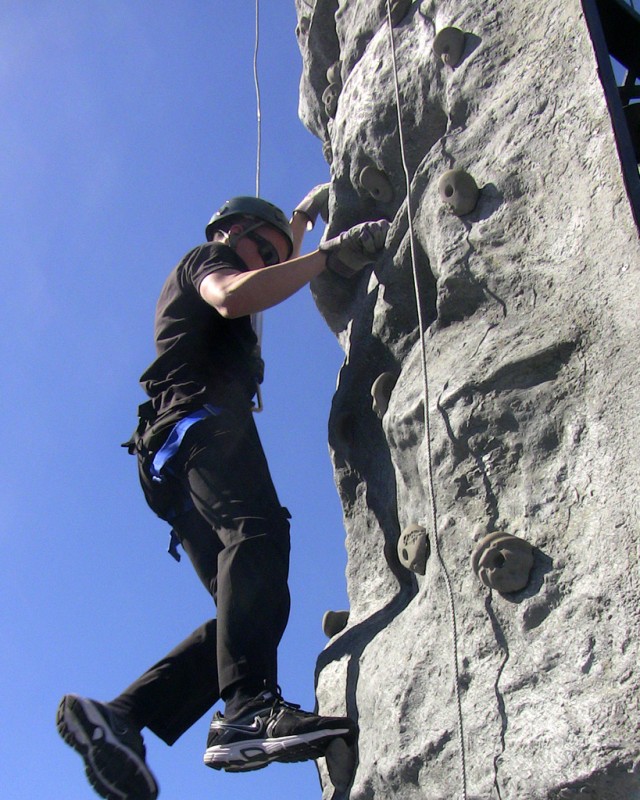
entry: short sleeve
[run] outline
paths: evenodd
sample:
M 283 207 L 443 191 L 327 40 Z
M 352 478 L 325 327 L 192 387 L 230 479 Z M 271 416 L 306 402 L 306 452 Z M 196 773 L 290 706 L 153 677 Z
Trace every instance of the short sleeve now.
M 244 273 L 248 268 L 232 249 L 225 245 L 217 242 L 200 245 L 190 252 L 183 261 L 183 279 L 190 284 L 199 292 L 202 281 L 209 275 L 220 269 L 234 269 Z

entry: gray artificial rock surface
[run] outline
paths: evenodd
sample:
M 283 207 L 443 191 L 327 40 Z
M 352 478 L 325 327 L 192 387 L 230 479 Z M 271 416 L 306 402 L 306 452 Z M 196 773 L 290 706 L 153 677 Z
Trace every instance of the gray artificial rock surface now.
M 320 761 L 323 798 L 362 800 L 447 800 L 463 797 L 457 698 L 463 715 L 466 797 L 504 800 L 628 800 L 640 797 L 638 706 L 639 574 L 638 434 L 640 367 L 640 246 L 589 32 L 579 0 L 428 0 L 411 4 L 394 28 L 414 223 L 417 278 L 425 329 L 431 459 L 425 437 L 423 372 L 385 2 L 366 0 L 296 0 L 303 65 L 300 118 L 321 141 L 332 174 L 328 236 L 360 221 L 386 216 L 392 223 L 386 250 L 375 267 L 353 281 L 324 273 L 312 286 L 317 305 L 346 352 L 330 417 L 330 444 L 346 529 L 349 623 L 318 657 L 317 694 L 321 713 L 350 713 L 361 725 L 355 775 L 350 788 L 336 789 Z M 470 565 L 476 543 L 494 531 L 517 536 L 534 546 L 534 564 L 527 587 L 504 595 L 482 583 Z M 438 180 L 450 169 L 465 169 L 481 191 L 473 212 L 459 217 L 439 196 Z M 406 570 L 397 559 L 398 536 L 408 525 L 424 525 L 431 549 L 424 576 Z M 434 36 L 449 26 L 466 33 L 459 66 L 450 68 L 433 51 Z M 381 420 L 372 407 L 371 386 L 386 371 L 397 377 Z M 366 166 L 385 176 L 393 190 L 377 199 L 358 182 Z M 330 117 L 322 101 L 329 70 L 340 91 Z M 433 528 L 429 486 L 431 462 L 437 531 Z M 455 617 L 458 676 L 454 667 L 452 604 Z

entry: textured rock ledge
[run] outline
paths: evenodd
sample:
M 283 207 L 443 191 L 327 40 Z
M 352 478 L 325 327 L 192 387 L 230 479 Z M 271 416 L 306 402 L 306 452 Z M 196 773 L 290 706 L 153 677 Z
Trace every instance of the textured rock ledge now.
M 429 380 L 432 461 L 440 548 L 451 582 L 457 630 L 460 682 L 454 682 L 451 612 L 431 519 L 424 423 L 422 366 L 385 2 L 297 0 L 299 42 L 304 59 L 300 105 L 301 120 L 321 139 L 332 177 L 330 233 L 382 215 L 393 221 L 387 250 L 373 271 L 354 281 L 324 275 L 313 287 L 318 306 L 346 352 L 330 417 L 330 443 L 347 535 L 350 623 L 329 644 L 318 660 L 317 693 L 321 712 L 354 714 L 361 728 L 356 775 L 348 791 L 336 791 L 322 766 L 323 798 L 441 800 L 462 796 L 456 700 L 458 690 L 463 715 L 468 797 L 508 800 L 627 800 L 640 796 L 638 715 L 639 533 L 638 471 L 640 250 L 588 30 L 578 0 L 491 0 L 394 3 L 395 37 L 408 158 Z M 481 583 L 469 564 L 477 542 L 493 530 L 519 536 L 534 547 L 534 566 L 526 588 L 503 595 Z M 473 212 L 459 217 L 439 198 L 438 179 L 453 167 L 467 170 L 481 190 Z M 411 523 L 426 527 L 432 551 L 423 576 L 406 570 L 396 558 L 397 536 Z M 451 25 L 466 33 L 461 62 L 453 69 L 433 54 L 434 36 Z M 369 388 L 383 371 L 397 378 L 382 420 L 373 412 Z M 367 166 L 385 177 L 380 189 L 362 186 Z

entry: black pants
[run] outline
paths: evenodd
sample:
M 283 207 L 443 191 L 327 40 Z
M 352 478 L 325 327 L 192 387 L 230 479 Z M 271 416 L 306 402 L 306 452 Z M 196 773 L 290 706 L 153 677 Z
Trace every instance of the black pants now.
M 141 480 L 149 505 L 164 518 L 169 507 L 181 508 L 192 503 L 192 508 L 170 521 L 199 577 L 217 604 L 217 619 L 205 623 L 118 696 L 113 703 L 170 745 L 214 704 L 225 689 L 237 685 L 277 687 L 277 648 L 289 618 L 290 600 L 287 582 L 290 550 L 288 512 L 280 505 L 251 413 L 236 414 L 226 411 L 197 423 L 188 430 L 177 454 L 169 463 L 171 473 L 162 484 L 151 483 L 145 457 L 140 458 Z

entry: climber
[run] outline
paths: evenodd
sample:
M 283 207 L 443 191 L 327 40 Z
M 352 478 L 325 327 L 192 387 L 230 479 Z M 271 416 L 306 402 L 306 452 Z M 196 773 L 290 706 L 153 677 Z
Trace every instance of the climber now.
M 109 703 L 70 694 L 64 696 L 57 711 L 59 733 L 84 759 L 88 779 L 99 795 L 111 799 L 153 800 L 158 794 L 157 782 L 147 765 L 141 730 L 147 727 L 170 746 L 221 698 L 225 714 L 216 713 L 211 721 L 204 761 L 210 768 L 237 771 L 258 769 L 274 761 L 295 761 L 319 758 L 338 736 L 351 744 L 357 731 L 349 718 L 317 716 L 283 700 L 277 681 L 277 649 L 289 617 L 289 513 L 278 500 L 251 413 L 252 402 L 264 370 L 250 316 L 283 301 L 326 269 L 349 277 L 373 262 L 384 244 L 388 221 L 364 222 L 328 240 L 309 255 L 299 256 L 304 233 L 327 205 L 328 184 L 314 188 L 296 208 L 290 222 L 276 206 L 254 196 L 230 199 L 214 214 L 206 228 L 207 243 L 190 251 L 169 275 L 160 295 L 155 316 L 156 359 L 140 378 L 149 400 L 139 407 L 139 425 L 127 446 L 138 458 L 140 480 L 148 505 L 172 527 L 172 553 L 180 543 L 217 606 L 217 618 L 204 624 Z

